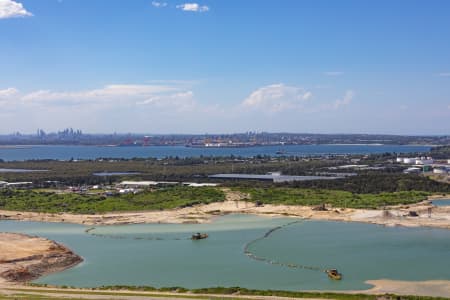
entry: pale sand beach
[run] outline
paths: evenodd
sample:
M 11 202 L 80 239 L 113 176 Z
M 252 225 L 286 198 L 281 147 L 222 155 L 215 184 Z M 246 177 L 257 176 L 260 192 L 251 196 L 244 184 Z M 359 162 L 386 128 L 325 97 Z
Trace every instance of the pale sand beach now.
M 364 292 L 370 294 L 385 294 L 408 295 L 426 296 L 439 297 L 450 297 L 450 281 L 446 280 L 415 281 L 405 281 L 393 280 L 382 279 L 378 280 L 370 280 L 365 282 L 369 284 L 374 285 L 374 287 Z

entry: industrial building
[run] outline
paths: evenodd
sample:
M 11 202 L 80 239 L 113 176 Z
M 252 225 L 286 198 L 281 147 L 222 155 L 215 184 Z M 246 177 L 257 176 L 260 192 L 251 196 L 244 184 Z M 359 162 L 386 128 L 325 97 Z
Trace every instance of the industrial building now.
M 253 174 L 235 174 L 231 173 L 225 174 L 220 174 L 210 175 L 209 178 L 221 179 L 238 180 L 256 180 L 278 182 L 285 182 L 300 181 L 323 180 L 331 180 L 341 178 L 344 176 L 297 176 L 283 175 L 277 171 L 272 173 L 264 174 L 265 175 Z

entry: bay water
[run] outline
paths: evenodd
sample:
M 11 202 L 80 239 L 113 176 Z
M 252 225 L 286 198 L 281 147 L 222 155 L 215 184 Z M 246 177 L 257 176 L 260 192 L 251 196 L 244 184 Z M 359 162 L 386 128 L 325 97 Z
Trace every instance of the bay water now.
M 181 146 L 160 146 L 138 147 L 119 147 L 97 146 L 67 146 L 59 145 L 37 146 L 32 146 L 12 148 L 0 148 L 0 159 L 6 161 L 18 161 L 38 159 L 54 159 L 59 160 L 82 159 L 111 158 L 151 158 L 177 157 L 224 156 L 230 156 L 253 157 L 259 155 L 265 155 L 276 156 L 278 151 L 282 150 L 286 156 L 303 156 L 318 155 L 341 154 L 354 154 L 391 153 L 399 153 L 428 152 L 431 146 L 416 145 L 336 145 L 297 145 L 275 146 L 263 146 L 240 148 L 193 148 Z

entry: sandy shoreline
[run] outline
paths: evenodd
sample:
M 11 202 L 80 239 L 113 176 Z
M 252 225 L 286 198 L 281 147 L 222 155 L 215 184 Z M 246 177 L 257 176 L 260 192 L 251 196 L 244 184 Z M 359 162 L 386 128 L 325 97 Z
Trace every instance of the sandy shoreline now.
M 368 284 L 374 285 L 374 287 L 370 289 L 362 292 L 369 294 L 385 294 L 408 295 L 424 296 L 441 297 L 450 297 L 450 281 L 446 280 L 413 281 L 405 281 L 395 280 L 381 279 L 379 280 L 369 280 L 365 282 Z
M 227 191 L 227 201 L 176 209 L 160 211 L 120 212 L 116 213 L 94 214 L 90 215 L 82 214 L 58 213 L 59 214 L 9 211 L 0 210 L 0 220 L 38 221 L 43 222 L 63 222 L 87 225 L 89 226 L 102 225 L 157 223 L 209 223 L 214 216 L 236 213 L 240 213 L 271 216 L 286 216 L 297 217 L 314 220 L 322 220 L 369 223 L 390 226 L 401 226 L 414 227 L 421 226 L 450 229 L 450 206 L 444 206 L 438 207 L 431 205 L 429 201 L 446 198 L 450 196 L 432 196 L 428 200 L 417 204 L 389 207 L 385 210 L 357 209 L 346 209 L 330 208 L 326 211 L 315 210 L 311 207 L 305 206 L 273 205 L 268 204 L 258 207 L 252 202 L 243 201 L 244 196 L 236 192 Z M 418 215 L 413 217 L 409 212 L 414 212 Z
M 43 238 L 24 234 L 10 233 L 0 233 L 0 282 L 26 282 L 47 274 L 64 270 L 73 266 L 81 262 L 83 259 L 66 247 L 53 241 Z

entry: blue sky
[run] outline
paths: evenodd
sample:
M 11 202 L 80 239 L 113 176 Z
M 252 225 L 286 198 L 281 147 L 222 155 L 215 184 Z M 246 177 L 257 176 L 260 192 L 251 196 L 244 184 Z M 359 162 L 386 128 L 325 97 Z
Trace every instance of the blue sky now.
M 245 0 L 166 1 L 132 0 L 0 0 L 0 133 L 33 132 L 38 128 L 50 131 L 69 126 L 91 132 L 200 133 L 259 131 L 273 131 L 335 133 L 450 134 L 450 1 L 353 1 L 291 0 L 267 1 Z

